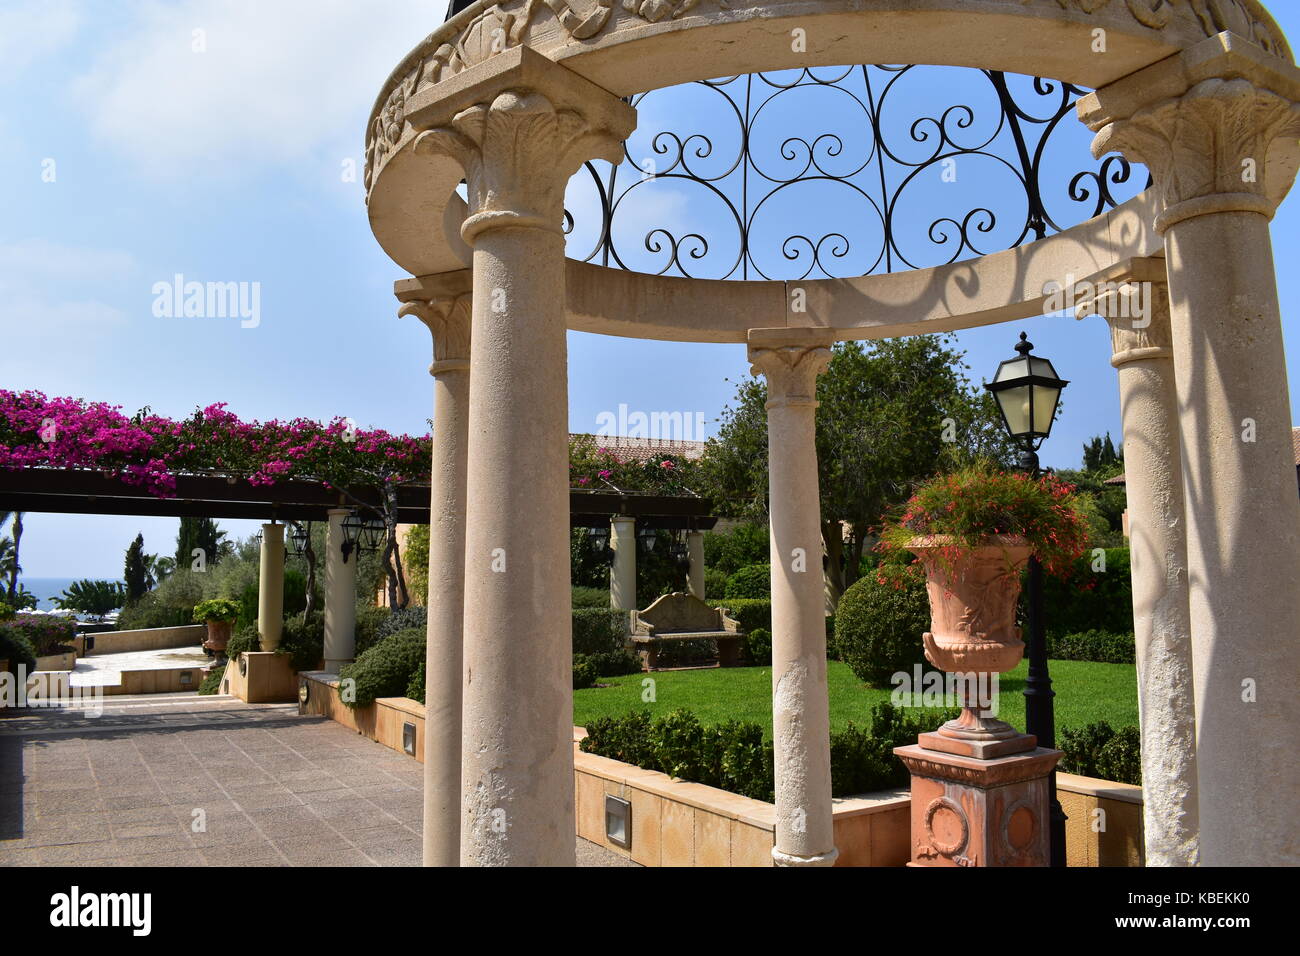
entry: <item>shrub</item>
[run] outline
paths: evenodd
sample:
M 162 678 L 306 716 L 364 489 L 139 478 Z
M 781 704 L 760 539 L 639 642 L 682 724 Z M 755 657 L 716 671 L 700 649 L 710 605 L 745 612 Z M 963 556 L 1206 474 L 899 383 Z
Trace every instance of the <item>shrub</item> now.
M 706 567 L 704 572 L 705 590 L 706 597 L 711 597 L 715 598 L 726 594 L 727 575 L 719 569 L 711 567 Z
M 859 579 L 841 597 L 835 617 L 834 643 L 841 660 L 848 664 L 857 678 L 874 687 L 889 686 L 891 674 L 908 670 L 925 659 L 921 635 L 930 628 L 930 610 L 924 579 L 915 566 L 882 564 L 875 572 Z
M 745 646 L 746 653 L 750 663 L 756 666 L 769 666 L 772 661 L 772 635 L 766 628 L 757 628 L 746 633 Z
M 739 569 L 728 578 L 726 584 L 725 597 L 729 599 L 770 599 L 771 591 L 771 567 L 767 564 L 756 564 Z
M 235 621 L 240 611 L 240 606 L 238 602 L 228 599 L 219 598 L 201 601 L 193 608 L 192 619 L 194 623 L 203 623 L 209 621 Z
M 594 663 L 598 676 L 605 677 L 619 676 L 641 672 L 641 666 L 639 658 L 624 651 L 587 655 L 588 659 Z
M 771 598 L 760 599 L 737 599 L 717 600 L 711 599 L 706 602 L 711 606 L 723 608 L 730 617 L 738 622 L 744 630 L 749 631 L 759 628 L 764 628 L 771 632 Z
M 425 659 L 426 649 L 426 635 L 424 629 L 408 629 L 393 634 L 379 641 L 358 656 L 356 661 L 342 667 L 339 675 L 340 681 L 351 680 L 355 682 L 355 693 L 350 700 L 345 699 L 344 703 L 351 708 L 366 706 L 374 702 L 375 698 L 404 696 L 414 674 Z
M 598 669 L 595 662 L 590 656 L 582 654 L 574 654 L 572 660 L 572 686 L 574 690 L 588 688 L 595 684 L 599 676 Z
M 614 653 L 621 653 L 624 649 L 628 624 L 628 612 L 606 608 L 575 608 L 572 612 L 572 653 L 591 655 Z
M 724 532 L 708 531 L 704 537 L 705 562 L 707 568 L 714 568 L 724 576 L 732 574 L 746 566 L 760 564 L 770 559 L 769 530 L 766 524 L 744 523 Z M 718 589 L 715 594 L 721 596 L 726 592 Z
M 359 603 L 356 608 L 355 641 L 355 652 L 358 657 L 376 644 L 379 639 L 378 631 L 383 622 L 387 620 L 390 614 L 389 608 L 380 607 L 367 603 Z
M 1047 637 L 1048 657 L 1052 659 L 1109 663 L 1135 664 L 1135 638 L 1133 634 L 1118 634 L 1095 629 L 1077 633 L 1055 635 L 1050 633 Z
M 305 622 L 299 614 L 284 621 L 280 645 L 276 649 L 277 653 L 287 655 L 294 671 L 309 671 L 318 669 L 324 656 L 324 618 L 322 612 L 313 612 Z
M 10 673 L 17 674 L 19 665 L 23 665 L 29 674 L 36 669 L 36 652 L 29 640 L 22 633 L 0 626 L 0 659 L 8 660 L 8 669 Z
M 1115 730 L 1106 720 L 1088 725 L 1079 730 L 1063 728 L 1058 744 L 1063 753 L 1059 766 L 1062 771 L 1128 784 L 1141 785 L 1140 731 L 1136 726 L 1128 726 Z
M 0 600 L 0 621 L 8 620 L 14 617 L 15 613 L 14 609 L 4 602 Z
M 595 587 L 573 586 L 571 596 L 571 608 L 586 608 L 609 609 L 610 605 L 610 595 L 608 590 Z
M 24 614 L 20 613 L 0 623 L 0 634 L 7 634 L 21 638 L 37 657 L 63 653 L 73 649 L 72 643 L 76 635 L 76 625 L 74 621 L 58 616 Z M 25 649 L 22 644 L 14 644 L 20 651 Z M 0 652 L 0 657 L 8 656 Z
M 405 696 L 422 704 L 425 704 L 426 689 L 425 685 L 426 679 L 426 663 L 422 660 L 408 683 Z
M 711 638 L 663 642 L 658 645 L 657 667 L 663 668 L 694 666 L 718 658 L 717 642 Z
M 599 717 L 589 723 L 580 750 L 769 802 L 774 799 L 773 744 L 765 740 L 759 724 L 728 720 L 713 727 L 702 726 L 692 711 L 678 710 L 654 720 L 643 709 L 616 717 Z M 918 734 L 958 715 L 955 709 L 942 712 L 923 710 L 909 716 L 885 702 L 873 709 L 870 733 L 850 724 L 844 731 L 831 733 L 832 791 L 836 797 L 907 785 L 908 771 L 892 753 L 895 747 L 915 742 Z
M 202 680 L 197 690 L 197 694 L 202 695 L 214 695 L 219 693 L 221 689 L 221 685 L 225 672 L 225 666 L 219 666 L 213 668 Z
M 402 630 L 412 629 L 427 630 L 427 608 L 419 605 L 411 605 L 406 608 L 391 611 L 383 621 L 379 623 L 376 629 L 376 639 L 381 640 L 392 634 Z
M 1133 632 L 1132 585 L 1129 547 L 1104 549 L 1104 572 L 1093 570 L 1095 559 L 1090 552 L 1074 563 L 1068 575 L 1063 578 L 1045 577 L 1042 590 L 1047 634 L 1057 636 L 1094 630 L 1122 634 Z M 1022 589 L 1021 604 L 1021 620 L 1027 596 Z
M 255 652 L 260 651 L 260 635 L 255 625 L 248 625 L 237 629 L 228 642 L 226 650 L 227 657 L 232 660 L 237 660 L 240 654 L 247 652 Z

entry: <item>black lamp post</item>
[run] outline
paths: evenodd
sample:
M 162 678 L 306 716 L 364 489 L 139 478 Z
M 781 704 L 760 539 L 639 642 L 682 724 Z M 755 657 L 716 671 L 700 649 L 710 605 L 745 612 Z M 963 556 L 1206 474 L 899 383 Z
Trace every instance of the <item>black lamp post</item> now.
M 1060 379 L 1050 361 L 1031 354 L 1032 346 L 1024 332 L 1016 346 L 1017 357 L 1002 362 L 993 381 L 984 385 L 994 395 L 1008 433 L 1021 447 L 1020 468 L 1036 479 L 1040 473 L 1037 449 L 1050 434 L 1061 392 L 1068 382 Z M 1027 611 L 1028 647 L 1028 671 L 1024 693 L 1026 710 L 1026 732 L 1035 736 L 1040 747 L 1054 748 L 1054 704 L 1046 651 L 1042 599 L 1042 567 L 1036 557 L 1031 556 L 1028 563 Z M 1049 862 L 1052 867 L 1065 866 L 1065 815 L 1056 796 L 1056 777 L 1054 769 L 1049 778 Z
M 653 551 L 656 539 L 657 533 L 654 528 L 642 525 L 637 531 L 637 538 L 646 554 Z

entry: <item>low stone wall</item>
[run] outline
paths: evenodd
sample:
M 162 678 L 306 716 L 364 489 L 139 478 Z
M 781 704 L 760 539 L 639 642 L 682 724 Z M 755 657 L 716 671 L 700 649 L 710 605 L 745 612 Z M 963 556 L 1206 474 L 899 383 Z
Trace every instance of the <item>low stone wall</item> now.
M 583 728 L 574 728 L 575 806 L 577 835 L 646 866 L 772 866 L 770 852 L 774 843 L 775 807 L 771 804 L 580 751 L 577 744 L 585 735 Z M 1142 866 L 1141 787 L 1058 772 L 1057 793 L 1067 816 L 1067 860 L 1069 867 Z M 833 811 L 834 840 L 839 852 L 836 866 L 905 866 L 910 858 L 910 793 L 905 789 L 835 799 Z M 414 724 L 414 759 L 423 763 L 424 706 L 408 698 L 380 698 L 370 706 L 352 709 L 339 700 L 337 675 L 325 672 L 301 672 L 296 679 L 309 687 L 301 713 L 327 717 L 396 751 L 403 752 L 404 724 Z M 605 838 L 604 798 L 607 793 L 628 800 L 632 806 L 631 848 L 617 847 Z
M 273 652 L 243 652 L 238 659 L 228 661 L 221 683 L 221 691 L 232 695 L 247 703 L 293 702 L 296 698 L 298 681 L 287 656 Z
M 174 627 L 104 632 L 92 634 L 94 648 L 87 652 L 85 635 L 77 635 L 76 644 L 80 656 L 95 656 L 105 654 L 162 649 L 176 647 L 192 647 L 206 641 L 207 627 L 203 624 Z
M 77 657 L 75 650 L 67 653 L 37 657 L 35 671 L 66 671 L 74 668 Z
M 1140 867 L 1144 865 L 1144 842 L 1142 821 L 1143 799 L 1141 787 L 1067 773 L 1057 772 L 1057 796 L 1067 817 L 1066 832 L 1067 865 L 1074 867 Z

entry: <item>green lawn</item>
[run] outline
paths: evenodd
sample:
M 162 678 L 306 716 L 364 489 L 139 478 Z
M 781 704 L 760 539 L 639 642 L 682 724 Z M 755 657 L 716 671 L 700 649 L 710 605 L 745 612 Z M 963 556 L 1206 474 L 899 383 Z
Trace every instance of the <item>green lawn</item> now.
M 761 723 L 771 737 L 771 668 L 740 668 L 669 671 L 600 679 L 605 686 L 574 691 L 574 723 L 581 726 L 595 717 L 616 715 L 643 708 L 658 716 L 683 707 L 693 711 L 705 725 L 731 718 Z M 1138 724 L 1134 665 L 1052 660 L 1050 668 L 1053 684 L 1057 730 L 1105 720 L 1115 727 Z M 890 689 L 870 689 L 856 679 L 847 665 L 832 661 L 827 665 L 832 729 L 842 729 L 850 720 L 861 726 L 869 725 L 870 710 L 878 703 L 889 700 Z M 1027 665 L 1023 662 L 1014 670 L 1002 676 L 1000 683 L 1001 698 L 998 716 L 1024 730 L 1023 686 Z M 643 678 L 654 678 L 655 703 L 642 702 Z

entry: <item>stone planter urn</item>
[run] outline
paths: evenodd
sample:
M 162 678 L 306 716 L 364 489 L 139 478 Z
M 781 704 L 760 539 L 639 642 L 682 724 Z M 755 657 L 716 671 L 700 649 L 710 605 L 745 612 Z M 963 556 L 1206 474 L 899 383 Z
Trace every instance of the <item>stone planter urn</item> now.
M 1032 552 L 1022 538 L 1003 536 L 988 538 L 980 547 L 959 547 L 946 535 L 914 539 L 907 547 L 918 556 L 926 571 L 932 630 L 922 635 L 927 660 L 945 672 L 966 676 L 955 683 L 962 707 L 961 715 L 939 728 L 940 736 L 963 741 L 992 743 L 1020 736 L 1012 725 L 985 714 L 977 690 L 988 685 L 989 675 L 1012 670 L 1023 657 L 1024 645 L 1014 620 L 1020 589 L 1020 573 Z
M 225 659 L 225 653 L 230 639 L 232 635 L 234 622 L 229 620 L 218 620 L 208 619 L 206 623 L 208 637 L 202 646 L 207 650 L 211 650 L 217 660 Z

